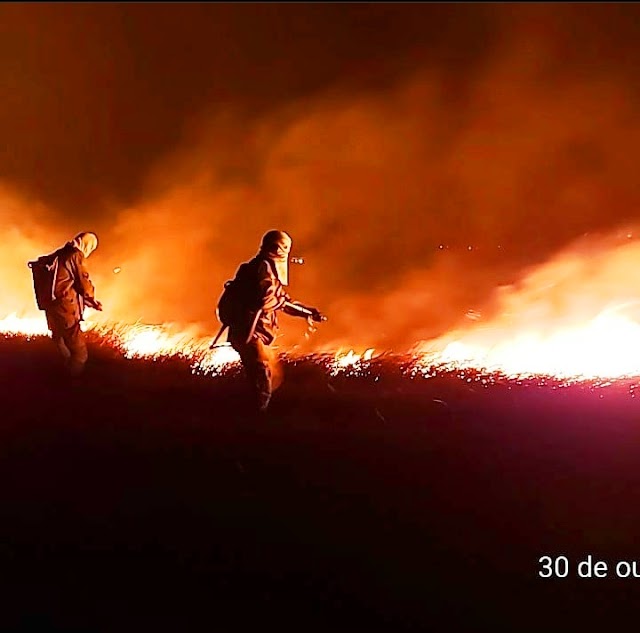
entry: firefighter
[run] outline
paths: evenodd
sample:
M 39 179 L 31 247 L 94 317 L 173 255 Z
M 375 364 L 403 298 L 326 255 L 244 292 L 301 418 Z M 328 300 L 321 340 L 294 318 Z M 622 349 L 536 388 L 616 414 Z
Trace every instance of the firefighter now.
M 73 376 L 78 376 L 83 372 L 88 356 L 87 346 L 80 325 L 83 320 L 85 306 L 102 311 L 102 304 L 95 299 L 95 290 L 86 267 L 85 261 L 98 246 L 97 236 L 90 232 L 82 232 L 61 248 L 43 259 L 50 261 L 54 272 L 51 299 L 44 307 L 47 323 L 54 342 L 65 363 L 68 372 Z
M 327 319 L 316 309 L 292 302 L 285 289 L 288 284 L 288 266 L 292 240 L 286 232 L 272 229 L 263 236 L 258 254 L 251 261 L 241 264 L 232 283 L 237 288 L 235 310 L 230 311 L 234 314 L 226 323 L 229 327 L 228 340 L 239 355 L 254 394 L 258 411 L 267 411 L 273 392 L 282 384 L 283 372 L 272 346 L 278 329 L 278 312 L 282 311 L 293 316 L 298 316 L 318 322 Z

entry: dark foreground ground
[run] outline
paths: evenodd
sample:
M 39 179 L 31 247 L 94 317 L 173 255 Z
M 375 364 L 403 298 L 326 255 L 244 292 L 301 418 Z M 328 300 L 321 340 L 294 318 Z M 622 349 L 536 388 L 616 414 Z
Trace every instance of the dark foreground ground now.
M 640 597 L 640 578 L 615 579 L 614 565 L 618 560 L 636 561 L 640 576 L 640 404 L 623 386 L 593 391 L 578 387 L 559 389 L 503 385 L 484 388 L 452 378 L 409 380 L 387 366 L 376 383 L 372 378 L 332 378 L 312 365 L 291 366 L 269 419 L 257 421 L 245 412 L 241 379 L 193 377 L 185 364 L 124 361 L 96 347 L 85 380 L 68 388 L 57 377 L 48 341 L 0 340 L 1 407 L 0 412 L 0 631 L 273 631 L 322 632 L 511 630 L 518 631 L 593 630 L 627 620 Z M 540 579 L 540 556 L 566 556 L 570 563 L 567 578 Z M 608 578 L 577 578 L 577 563 L 588 555 L 609 562 Z

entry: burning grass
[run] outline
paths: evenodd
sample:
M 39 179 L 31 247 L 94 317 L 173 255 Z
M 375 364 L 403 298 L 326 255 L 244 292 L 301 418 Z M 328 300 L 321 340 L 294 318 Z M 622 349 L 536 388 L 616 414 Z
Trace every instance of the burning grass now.
M 508 343 L 482 346 L 477 333 L 450 342 L 442 341 L 415 347 L 413 351 L 401 353 L 378 352 L 372 348 L 361 351 L 345 348 L 324 352 L 301 354 L 291 350 L 279 350 L 282 361 L 293 367 L 316 367 L 328 380 L 341 381 L 358 379 L 378 383 L 382 377 L 394 376 L 404 381 L 450 379 L 485 388 L 495 385 L 546 387 L 552 389 L 580 385 L 591 390 L 614 386 L 626 390 L 633 398 L 640 381 L 640 354 L 634 354 L 632 347 L 616 365 L 613 361 L 621 354 L 618 348 L 609 348 L 611 340 L 606 338 L 606 325 L 613 328 L 618 346 L 624 348 L 625 337 L 634 334 L 628 328 L 640 327 L 627 323 L 606 323 L 596 320 L 590 329 L 576 330 L 544 340 L 534 335 Z M 131 361 L 178 364 L 193 375 L 214 378 L 238 373 L 241 369 L 238 355 L 229 344 L 222 343 L 210 349 L 212 337 L 203 335 L 196 329 L 181 329 L 171 325 L 127 324 L 88 321 L 83 325 L 90 345 L 112 356 Z M 17 317 L 14 313 L 0 322 L 0 335 L 23 340 L 44 339 L 48 336 L 44 319 Z M 587 348 L 585 341 L 603 337 L 596 347 Z

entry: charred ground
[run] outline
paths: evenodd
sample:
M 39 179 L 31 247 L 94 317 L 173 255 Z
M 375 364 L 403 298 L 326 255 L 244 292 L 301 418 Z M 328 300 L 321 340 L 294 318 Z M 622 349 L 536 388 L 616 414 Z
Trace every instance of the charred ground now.
M 311 362 L 287 366 L 287 379 L 268 418 L 257 420 L 246 410 L 242 379 L 234 373 L 220 378 L 193 376 L 186 362 L 125 361 L 109 348 L 94 345 L 87 375 L 70 386 L 60 378 L 49 340 L 0 339 L 0 369 L 3 385 L 0 472 L 0 557 L 2 573 L 2 630 L 117 631 L 129 630 L 252 631 L 257 627 L 290 631 L 384 631 L 480 629 L 537 630 L 610 622 L 628 612 L 637 599 L 639 579 L 578 579 L 573 569 L 566 579 L 544 580 L 538 577 L 540 555 L 566 555 L 573 562 L 589 554 L 604 560 L 637 560 L 640 433 L 638 404 L 626 387 L 554 389 L 504 383 L 484 387 L 450 377 L 411 380 L 399 373 L 396 361 L 381 362 L 374 377 L 332 377 Z

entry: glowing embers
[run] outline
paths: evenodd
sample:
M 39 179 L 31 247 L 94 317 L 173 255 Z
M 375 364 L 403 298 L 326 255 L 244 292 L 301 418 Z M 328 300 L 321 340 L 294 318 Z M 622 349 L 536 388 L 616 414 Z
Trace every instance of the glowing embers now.
M 333 358 L 328 361 L 328 369 L 333 376 L 343 373 L 350 375 L 363 375 L 367 374 L 370 367 L 370 363 L 375 349 L 371 348 L 360 354 L 356 354 L 353 349 L 346 353 L 340 351 L 336 352 Z
M 139 359 L 162 360 L 172 358 L 180 358 L 189 361 L 192 373 L 201 373 L 207 375 L 222 375 L 239 361 L 239 356 L 229 344 L 221 344 L 210 350 L 211 337 L 202 335 L 194 329 L 178 330 L 170 325 L 151 325 L 139 324 L 129 325 L 128 324 L 96 324 L 91 326 L 92 330 L 104 339 L 106 343 L 118 348 L 127 359 Z
M 216 376 L 223 375 L 236 366 L 240 362 L 240 358 L 238 354 L 229 343 L 224 343 L 206 351 L 193 361 L 191 365 L 192 373 Z
M 640 377 L 640 322 L 610 308 L 585 323 L 565 321 L 562 325 L 552 324 L 524 327 L 509 323 L 497 324 L 493 327 L 476 327 L 421 345 L 409 356 L 392 358 L 384 354 L 375 356 L 373 347 L 360 353 L 348 348 L 312 354 L 306 360 L 321 366 L 333 376 L 369 376 L 383 366 L 407 374 L 403 367 L 409 367 L 409 375 L 428 378 L 446 374 L 468 382 L 480 382 L 487 385 L 506 380 L 514 382 L 526 381 L 549 386 L 587 382 L 604 386 L 611 381 Z M 155 325 L 97 322 L 88 319 L 81 327 L 95 334 L 100 342 L 117 350 L 127 359 L 145 359 L 156 360 L 179 358 L 188 362 L 192 372 L 215 376 L 221 375 L 239 363 L 239 356 L 229 345 L 220 345 L 213 349 L 209 348 L 212 338 L 194 326 L 185 328 L 170 324 Z M 25 337 L 46 336 L 48 332 L 44 314 L 34 317 L 19 317 L 14 313 L 0 320 L 0 334 Z M 282 349 L 282 355 L 295 363 L 305 358 Z
M 120 324 L 103 324 L 97 323 L 90 326 L 93 331 L 104 338 L 106 342 L 121 350 L 124 356 L 129 359 L 144 358 L 153 360 L 176 357 L 189 358 L 199 353 L 203 353 L 210 343 L 210 337 L 195 336 L 193 332 L 185 331 L 174 332 L 170 325 Z

